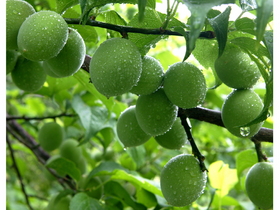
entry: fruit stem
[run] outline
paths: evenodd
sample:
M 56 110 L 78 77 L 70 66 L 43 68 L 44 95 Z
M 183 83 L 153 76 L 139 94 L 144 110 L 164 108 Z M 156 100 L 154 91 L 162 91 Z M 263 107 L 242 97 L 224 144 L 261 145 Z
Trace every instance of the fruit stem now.
M 252 140 L 255 146 L 256 154 L 257 152 L 258 162 L 265 162 L 267 161 L 267 157 L 266 156 L 262 151 L 262 147 L 261 142 L 256 140 Z
M 191 128 L 188 123 L 187 120 L 187 118 L 182 115 L 178 116 L 180 117 L 181 123 L 184 128 L 187 135 L 187 137 L 190 143 L 192 148 L 192 152 L 194 156 L 198 158 L 202 172 L 204 171 L 208 171 L 204 163 L 205 158 L 200 152 L 196 144 L 191 132 Z

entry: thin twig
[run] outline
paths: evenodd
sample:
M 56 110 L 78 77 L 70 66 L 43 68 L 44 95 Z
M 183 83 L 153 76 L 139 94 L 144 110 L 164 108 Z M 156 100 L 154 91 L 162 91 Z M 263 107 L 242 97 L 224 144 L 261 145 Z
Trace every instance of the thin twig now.
M 21 189 L 24 195 L 27 205 L 28 206 L 30 210 L 34 210 L 33 209 L 29 201 L 29 198 L 25 189 L 25 184 L 24 186 L 23 180 L 18 167 L 16 162 L 13 149 L 9 140 L 8 134 L 6 134 L 6 140 L 10 153 L 13 163 L 13 166 L 15 170 L 21 186 Z
M 27 120 L 25 121 L 34 120 L 40 120 L 49 119 L 53 119 L 61 117 L 74 117 L 78 115 L 74 114 L 68 114 L 62 113 L 60 114 L 51 116 L 39 117 L 34 117 L 18 116 L 8 116 L 6 117 L 6 121 L 13 120 Z

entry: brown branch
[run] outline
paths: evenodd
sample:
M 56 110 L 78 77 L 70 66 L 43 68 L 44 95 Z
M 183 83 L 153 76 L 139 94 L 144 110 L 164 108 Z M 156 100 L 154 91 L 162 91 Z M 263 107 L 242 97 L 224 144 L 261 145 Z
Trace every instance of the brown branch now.
M 27 120 L 25 121 L 34 120 L 38 120 L 49 119 L 53 119 L 61 117 L 74 117 L 78 115 L 74 114 L 67 114 L 64 113 L 60 114 L 51 116 L 41 117 L 34 117 L 18 116 L 8 116 L 6 117 L 6 121 L 13 120 Z
M 14 152 L 14 151 L 9 140 L 8 135 L 7 133 L 6 136 L 6 141 L 9 149 L 13 164 L 13 166 L 15 170 L 20 183 L 21 189 L 24 195 L 26 202 L 26 203 L 30 210 L 34 210 L 33 209 L 29 201 L 29 195 L 28 197 L 27 193 L 25 189 L 25 186 L 23 182 L 23 179 L 21 175 L 15 159 Z
M 182 115 L 189 118 L 195 119 L 201 121 L 207 122 L 218 126 L 224 127 L 224 125 L 222 121 L 221 114 L 219 111 L 216 111 L 201 107 L 196 107 L 198 108 L 186 109 L 179 109 L 178 116 Z M 262 127 L 257 134 L 252 137 L 251 138 L 252 141 L 266 142 L 270 142 L 273 143 L 273 129 L 270 129 Z

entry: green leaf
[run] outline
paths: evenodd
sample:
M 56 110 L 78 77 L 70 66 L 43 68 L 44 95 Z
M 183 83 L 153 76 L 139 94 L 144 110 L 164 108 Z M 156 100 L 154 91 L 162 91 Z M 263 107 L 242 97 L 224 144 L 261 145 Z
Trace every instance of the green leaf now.
M 69 23 L 69 27 L 70 27 L 77 30 L 78 32 L 82 37 L 84 41 L 85 42 L 89 42 L 93 44 L 97 44 L 99 39 L 98 33 L 96 31 L 94 27 L 86 25 L 70 24 Z
M 258 0 L 257 3 L 258 5 L 257 10 L 256 27 L 256 34 L 257 40 L 258 42 L 262 41 L 264 33 L 265 33 L 267 23 L 268 23 L 273 11 L 273 0 Z
M 187 33 L 182 26 L 177 26 L 172 29 L 176 32 L 180 33 L 185 39 L 186 45 L 186 49 L 184 57 L 182 61 L 182 62 L 186 60 L 190 55 L 189 53 L 192 53 L 187 50 L 188 48 L 187 44 L 188 42 L 188 37 L 189 37 Z
M 257 156 L 256 151 L 252 149 L 248 149 L 238 153 L 235 158 L 236 160 L 236 165 L 237 175 L 239 179 L 241 175 L 241 174 L 245 169 L 249 168 L 254 165 L 254 164 L 258 162 L 258 160 Z
M 257 5 L 256 0 L 239 0 L 240 5 L 242 10 L 245 11 L 255 10 L 257 7 Z
M 75 111 L 79 116 L 83 126 L 85 128 L 86 132 L 83 143 L 89 141 L 91 137 L 95 136 L 100 130 L 106 127 L 113 127 L 112 123 L 109 119 L 109 115 L 108 110 L 102 107 L 96 106 L 91 107 L 84 103 L 80 97 L 81 96 L 75 95 L 73 99 L 72 104 L 73 108 Z
M 146 207 L 151 208 L 157 205 L 157 201 L 155 195 L 148 191 L 142 188 L 138 188 L 140 189 L 137 189 L 136 193 L 136 197 L 138 202 L 144 204 Z
M 103 95 L 97 91 L 97 90 L 92 83 L 88 82 L 90 81 L 90 77 L 89 73 L 83 70 L 81 71 L 79 71 L 73 75 L 75 79 L 76 79 L 81 83 L 79 84 L 83 85 L 86 90 L 90 92 L 93 96 L 93 101 L 95 97 L 95 99 L 98 100 L 102 101 L 105 106 L 106 106 L 108 110 L 112 110 L 111 109 L 114 104 L 114 100 L 112 97 L 108 99 Z
M 206 0 L 183 0 L 183 1 L 190 11 L 191 12 L 190 23 L 190 30 L 187 45 L 187 55 L 190 55 L 192 51 L 193 51 L 195 47 L 195 43 L 200 34 L 201 31 L 204 26 L 206 17 L 207 17 L 207 14 L 212 7 L 224 4 L 234 3 L 236 1 L 232 0 L 210 0 L 212 1 Z
M 71 200 L 70 205 L 70 210 L 104 210 L 104 209 L 99 202 L 99 201 L 93 198 L 89 197 L 86 193 L 80 192 L 81 193 L 77 193 Z
M 212 19 L 208 19 L 210 24 L 213 28 L 217 38 L 219 49 L 219 56 L 221 56 L 223 52 L 227 42 L 227 38 L 228 24 L 229 16 L 231 11 L 231 7 L 227 7 L 225 11 L 214 18 Z
M 256 31 L 255 33 L 255 23 L 252 19 L 245 17 L 243 18 L 238 19 L 235 21 L 235 25 L 236 29 L 237 30 L 248 33 L 254 35 L 255 35 Z
M 135 172 L 135 173 L 129 171 L 117 163 L 112 161 L 108 161 L 106 162 L 102 162 L 101 164 L 91 171 L 87 178 L 88 179 L 89 179 L 94 176 L 105 175 L 110 175 L 110 179 L 115 180 L 125 180 L 135 184 L 136 185 L 145 189 L 154 194 L 158 195 L 163 196 L 161 191 L 160 188 L 159 183 L 153 181 L 148 179 L 146 179 L 140 176 Z
M 140 146 L 128 148 L 126 150 L 127 152 L 132 158 L 137 165 L 137 168 L 139 168 L 144 165 L 146 161 L 145 157 L 146 155 L 146 151 L 144 145 L 140 145 Z
M 77 181 L 80 180 L 81 174 L 79 169 L 77 168 L 75 163 L 64 158 L 59 156 L 55 156 L 57 157 L 52 158 L 49 160 L 47 162 L 46 166 L 53 169 L 57 171 L 58 174 L 68 175 Z
M 236 173 L 236 169 L 233 169 L 229 168 L 229 165 L 224 163 L 224 162 L 220 160 L 212 163 L 211 164 L 208 169 L 209 171 L 208 175 L 210 182 L 211 186 L 216 189 L 217 189 L 216 194 L 221 198 L 227 195 L 230 190 L 238 181 L 238 179 Z
M 142 22 L 144 18 L 145 8 L 146 8 L 147 0 L 138 0 L 138 9 L 139 13 L 138 11 L 139 15 L 138 18 L 139 22 Z
M 263 40 L 266 47 L 269 53 L 271 61 L 271 65 L 273 66 L 273 31 L 265 31 L 264 36 L 264 40 Z
M 104 187 L 105 192 L 110 195 L 113 196 L 119 197 L 119 200 L 120 198 L 122 202 L 129 206 L 133 209 L 145 210 L 146 208 L 143 204 L 137 203 L 133 197 L 131 197 L 129 193 L 124 189 L 122 185 L 117 182 L 113 181 L 109 181 L 111 182 L 106 183 Z
M 60 14 L 61 14 L 67 9 L 79 3 L 79 0 L 56 0 L 57 6 L 56 12 Z

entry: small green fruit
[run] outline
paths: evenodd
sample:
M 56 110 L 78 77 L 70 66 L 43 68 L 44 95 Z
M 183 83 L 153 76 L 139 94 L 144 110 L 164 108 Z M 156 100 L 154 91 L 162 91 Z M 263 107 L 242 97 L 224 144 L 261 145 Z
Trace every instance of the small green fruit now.
M 25 20 L 28 17 L 36 12 L 32 5 L 25 1 L 19 0 L 7 0 L 6 3 L 6 49 L 11 50 L 15 50 L 18 48 L 17 44 L 17 40 L 18 32 L 22 24 Z
M 142 62 L 141 55 L 134 43 L 127 39 L 121 38 L 112 38 L 103 42 L 98 48 L 92 57 L 90 64 L 90 72 L 91 80 L 94 85 L 99 92 L 107 97 L 116 96 L 129 92 L 137 83 L 140 77 L 142 70 Z
M 162 83 L 164 72 L 163 73 L 163 68 L 160 62 L 154 58 L 146 55 L 142 60 L 142 72 L 139 80 L 136 86 L 135 86 L 129 91 L 132 93 L 139 95 L 145 95 L 150 94 L 154 92 L 159 88 Z
M 143 131 L 141 127 L 140 127 L 136 118 L 136 110 L 135 106 L 131 106 L 122 112 L 117 122 L 117 134 L 121 142 L 123 143 L 124 147 L 134 147 L 143 144 L 150 139 L 151 135 L 149 135 Z
M 202 194 L 206 184 L 206 180 L 207 176 L 205 172 L 202 172 L 198 161 L 194 156 L 185 154 L 181 154 L 174 157 L 167 162 L 162 171 L 160 175 L 160 184 L 163 195 L 169 204 L 175 206 L 185 206 L 190 204 L 199 198 L 201 194 Z
M 236 47 L 228 47 L 219 58 L 215 61 L 215 70 L 217 75 L 224 84 L 232 88 L 239 89 L 244 89 L 251 88 L 257 82 L 261 75 L 259 71 L 258 67 L 255 62 L 253 62 L 248 54 L 244 52 L 240 49 Z
M 195 66 L 189 63 L 183 62 L 179 62 L 170 66 L 166 72 L 164 78 L 163 86 L 166 94 L 170 101 L 179 107 L 184 108 L 193 108 L 197 106 L 203 102 L 205 98 L 206 94 L 206 82 L 204 76 L 200 70 Z
M 170 129 L 176 119 L 177 115 L 178 107 L 171 103 L 165 94 L 162 88 L 151 94 L 139 96 L 136 103 L 136 117 L 139 124 L 143 131 L 152 136 L 162 135 Z
M 16 86 L 20 89 L 29 92 L 35 92 L 39 90 L 42 87 L 46 80 L 46 74 L 44 70 L 41 62 L 36 62 L 25 59 L 21 57 L 20 57 L 14 69 L 11 73 L 12 79 Z
M 38 138 L 40 145 L 44 150 L 48 151 L 52 151 L 58 148 L 61 144 L 63 140 L 64 136 L 63 130 L 61 126 L 55 122 L 47 122 L 49 123 L 45 123 L 40 129 L 38 133 Z
M 159 143 L 158 144 L 165 148 L 170 149 L 175 149 L 179 150 L 182 146 L 186 144 L 187 138 L 185 130 L 181 123 L 181 122 L 180 118 L 177 118 L 171 128 L 171 129 L 162 135 L 155 136 L 155 140 Z
M 62 16 L 55 12 L 51 11 L 42 10 L 28 17 L 22 24 L 20 28 L 18 33 L 18 37 L 17 41 L 19 50 L 24 57 L 30 60 L 37 61 L 42 61 L 47 60 L 57 55 L 61 51 L 65 44 L 67 40 L 68 36 L 68 26 Z
M 249 89 L 244 90 L 235 90 L 230 93 L 227 98 L 224 102 L 221 111 L 222 120 L 225 126 L 229 132 L 236 136 L 245 138 L 249 138 L 255 135 L 260 129 L 263 123 L 263 122 L 258 123 L 247 127 L 240 127 L 252 121 L 261 113 L 263 106 L 262 100 L 260 98 L 253 90 Z
M 72 75 L 78 71 L 81 67 L 84 61 L 86 50 L 85 44 L 82 37 L 81 36 L 77 31 L 71 28 L 69 28 L 69 32 L 67 41 L 63 48 L 59 53 L 58 55 L 48 60 L 44 61 L 44 68 L 47 68 L 58 77 L 67 77 Z
M 260 208 L 265 210 L 268 209 L 272 209 L 273 205 L 273 164 L 268 162 L 259 162 L 252 166 L 248 172 L 245 181 L 245 186 L 248 196 L 253 203 Z
M 80 159 L 82 156 L 82 152 L 81 147 L 79 147 L 79 142 L 73 139 L 68 139 L 64 141 L 63 141 L 61 145 L 60 146 L 59 151 L 60 149 L 60 154 L 62 157 L 67 159 L 73 162 L 77 165 L 79 164 Z
M 6 50 L 6 75 L 10 73 L 14 68 L 16 64 L 17 60 L 19 56 L 19 53 L 17 51 L 13 50 Z

